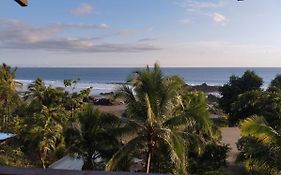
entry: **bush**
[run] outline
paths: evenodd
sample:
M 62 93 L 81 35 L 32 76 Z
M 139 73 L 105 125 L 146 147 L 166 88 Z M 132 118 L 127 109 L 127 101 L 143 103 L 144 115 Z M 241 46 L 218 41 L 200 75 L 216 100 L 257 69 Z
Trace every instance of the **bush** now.
M 206 145 L 204 152 L 200 155 L 199 156 L 193 153 L 190 154 L 191 158 L 190 159 L 190 172 L 196 174 L 203 174 L 207 172 L 214 171 L 214 172 L 222 167 L 225 167 L 226 165 L 226 161 L 227 153 L 230 149 L 228 145 L 225 144 L 219 145 L 215 143 L 211 143 L 211 144 Z
M 256 72 L 250 71 L 249 70 L 244 73 L 242 77 L 234 76 L 234 75 L 230 77 L 229 82 L 219 89 L 222 97 L 219 100 L 219 104 L 221 108 L 222 109 L 223 109 L 225 113 L 229 115 L 231 123 L 229 124 L 233 125 L 237 124 L 237 120 L 232 120 L 233 116 L 232 104 L 236 101 L 240 94 L 254 90 L 261 90 L 261 85 L 263 84 L 263 80 L 259 76 L 254 73 Z

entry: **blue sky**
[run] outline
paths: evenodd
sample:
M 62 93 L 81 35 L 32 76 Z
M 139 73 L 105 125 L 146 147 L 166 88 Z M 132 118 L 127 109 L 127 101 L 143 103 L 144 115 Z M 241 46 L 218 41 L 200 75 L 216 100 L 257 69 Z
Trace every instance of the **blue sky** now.
M 281 0 L 247 0 L 240 2 L 233 0 L 29 0 L 29 7 L 21 8 L 12 0 L 1 0 L 0 5 L 0 61 L 15 66 L 24 67 L 134 67 L 159 62 L 162 66 L 197 67 L 254 67 L 281 66 Z

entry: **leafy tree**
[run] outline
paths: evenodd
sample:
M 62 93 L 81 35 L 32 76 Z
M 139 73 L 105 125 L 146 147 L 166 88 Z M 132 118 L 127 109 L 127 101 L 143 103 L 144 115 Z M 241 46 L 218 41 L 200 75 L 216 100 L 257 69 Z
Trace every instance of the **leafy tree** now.
M 232 123 L 235 123 L 250 116 L 255 115 L 259 115 L 263 116 L 274 128 L 278 128 L 281 124 L 281 93 L 264 91 L 256 90 L 252 91 L 250 91 L 240 95 L 239 96 L 236 101 L 232 104 L 232 118 L 230 119 Z
M 32 145 L 34 145 L 34 150 L 31 151 L 35 151 L 39 153 L 40 160 L 44 169 L 46 166 L 45 162 L 49 155 L 56 150 L 56 148 L 59 142 L 63 139 L 62 136 L 63 129 L 62 124 L 58 123 L 59 122 L 55 119 L 60 115 L 57 110 L 58 109 L 52 109 L 45 107 L 43 107 L 42 111 L 39 113 L 35 113 L 34 117 L 38 118 L 37 119 L 36 122 L 33 127 L 29 130 L 29 134 L 27 136 L 27 141 L 32 141 Z
M 258 90 L 252 90 L 239 95 L 236 100 L 232 103 L 231 108 L 231 117 L 229 118 L 229 122 L 232 123 L 238 123 L 239 121 L 244 119 L 252 115 L 257 114 L 257 115 L 261 114 L 264 109 L 262 108 L 261 108 L 265 101 L 267 101 L 267 96 L 264 91 Z
M 47 87 L 41 79 L 36 79 L 33 83 L 29 85 L 28 90 L 25 94 L 24 98 L 26 103 L 23 107 L 23 111 L 19 112 L 22 120 L 22 128 L 19 134 L 18 134 L 22 141 L 25 146 L 25 150 L 32 150 L 27 152 L 39 158 L 44 169 L 49 162 L 49 160 L 53 160 L 53 155 L 56 150 L 58 146 L 63 140 L 62 133 L 63 135 L 63 126 L 67 119 L 66 113 L 64 109 L 62 104 L 63 94 L 63 90 L 54 88 L 50 87 L 52 86 Z
M 267 91 L 276 92 L 274 91 L 279 91 L 280 93 L 281 87 L 281 74 L 277 74 L 276 76 L 271 82 L 267 90 Z
M 255 72 L 247 70 L 241 77 L 235 76 L 234 75 L 230 77 L 229 82 L 226 84 L 221 88 L 220 87 L 220 92 L 222 96 L 219 100 L 219 104 L 220 106 L 224 111 L 226 113 L 229 115 L 231 123 L 229 123 L 233 125 L 238 120 L 232 120 L 233 114 L 232 105 L 237 99 L 239 95 L 252 90 L 260 90 L 261 85 L 263 84 L 263 80 L 259 76 L 255 74 Z
M 204 151 L 203 153 L 199 155 L 191 149 L 189 157 L 190 161 L 190 168 L 191 174 L 205 174 L 208 172 L 219 170 L 221 167 L 226 166 L 226 161 L 227 153 L 229 150 L 230 149 L 229 146 L 224 144 L 208 143 L 205 147 Z
M 19 113 L 21 120 L 22 126 L 18 135 L 21 139 L 26 150 L 36 150 L 37 156 L 41 162 L 43 167 L 46 167 L 46 164 L 57 159 L 59 155 L 55 154 L 64 150 L 64 146 L 63 129 L 67 126 L 72 115 L 79 108 L 84 104 L 83 100 L 75 100 L 78 99 L 83 98 L 88 95 L 89 91 L 88 90 L 84 90 L 74 95 L 66 92 L 64 88 L 54 88 L 50 86 L 46 86 L 44 82 L 40 79 L 36 79 L 33 83 L 29 85 L 28 90 L 25 94 L 24 98 L 26 103 L 23 105 L 22 109 Z M 70 100 L 73 105 L 71 109 L 66 101 Z M 30 154 L 35 154 L 28 151 L 26 151 Z
M 63 100 L 63 104 L 66 110 L 70 112 L 70 119 L 73 120 L 74 116 L 74 114 L 80 111 L 80 109 L 82 109 L 86 103 L 84 102 L 88 102 L 88 97 L 92 88 L 92 87 L 82 90 L 79 92 L 75 92 L 76 86 L 77 82 L 78 84 L 79 79 L 77 80 L 64 80 L 65 89 L 66 88 L 71 88 L 70 91 L 71 92 L 65 91 L 65 97 Z
M 132 136 L 128 141 L 111 159 L 107 164 L 106 170 L 115 170 L 124 156 L 142 158 L 146 163 L 145 168 L 147 173 L 151 172 L 169 172 L 179 174 L 187 174 L 187 149 L 192 137 L 194 145 L 196 140 L 199 147 L 202 143 L 203 135 L 210 132 L 211 125 L 208 112 L 204 103 L 206 100 L 203 94 L 197 93 L 186 93 L 183 88 L 184 84 L 183 80 L 177 76 L 169 77 L 163 76 L 159 66 L 156 64 L 152 70 L 148 66 L 143 70 L 137 71 L 128 81 L 130 85 L 123 85 L 117 93 L 117 96 L 124 98 L 127 107 L 125 115 L 122 119 L 125 124 L 123 129 L 123 133 Z
M 17 92 L 18 89 L 22 87 L 22 84 L 16 81 L 15 80 L 16 71 L 17 69 L 15 68 L 13 69 L 4 63 L 0 66 L 0 109 L 2 121 L 2 125 L 1 130 L 7 132 L 8 127 L 6 126 L 9 125 L 9 121 L 13 112 L 20 103 L 20 98 Z
M 83 111 L 78 114 L 78 118 L 79 122 L 74 125 L 70 126 L 66 129 L 65 136 L 66 146 L 69 152 L 74 155 L 77 155 L 83 159 L 84 163 L 82 170 L 88 170 L 103 169 L 104 165 L 104 161 L 108 160 L 118 149 L 119 141 L 114 136 L 113 129 L 118 126 L 120 122 L 118 117 L 113 115 L 99 112 L 99 110 L 95 109 L 90 104 L 85 107 Z
M 268 174 L 272 175 L 276 174 L 280 174 L 281 170 L 281 143 L 280 128 L 276 130 L 272 127 L 270 125 L 263 117 L 259 116 L 254 116 L 247 119 L 240 123 L 241 134 L 243 137 L 239 142 L 238 147 L 241 151 L 240 156 L 240 160 L 245 160 L 246 167 L 248 171 L 263 174 Z

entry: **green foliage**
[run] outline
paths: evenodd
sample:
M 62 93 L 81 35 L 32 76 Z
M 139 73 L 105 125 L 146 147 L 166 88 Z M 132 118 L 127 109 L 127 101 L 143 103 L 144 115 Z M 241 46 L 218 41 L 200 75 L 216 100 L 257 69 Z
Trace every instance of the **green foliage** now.
M 221 170 L 211 171 L 206 172 L 202 175 L 233 175 L 230 173 L 225 171 L 225 170 L 219 169 Z
M 235 101 L 233 102 L 231 106 L 230 123 L 236 123 L 252 115 L 257 114 L 259 114 L 265 109 L 261 108 L 260 108 L 263 102 L 266 100 L 267 96 L 263 91 L 259 90 L 252 90 L 254 91 L 249 91 L 239 95 Z
M 226 114 L 228 114 L 230 119 L 230 124 L 233 125 L 237 123 L 237 116 L 233 116 L 232 113 L 233 113 L 232 104 L 236 101 L 239 96 L 239 95 L 252 90 L 260 90 L 261 85 L 263 84 L 263 80 L 259 76 L 254 73 L 256 72 L 250 71 L 249 70 L 244 73 L 242 77 L 232 76 L 230 78 L 229 82 L 223 86 L 220 90 L 220 92 L 222 96 L 219 100 L 219 104 Z M 234 119 L 231 118 L 235 117 L 234 118 Z
M 210 174 L 212 170 L 213 171 L 219 170 L 221 167 L 225 167 L 226 165 L 226 161 L 227 153 L 230 149 L 228 145 L 219 145 L 215 143 L 210 143 L 206 145 L 203 153 L 199 155 L 195 153 L 195 152 L 191 150 L 189 154 L 190 154 L 189 157 L 190 167 L 189 167 L 191 174 Z M 205 173 L 205 172 L 209 172 L 210 173 Z
M 241 151 L 236 161 L 244 161 L 246 169 L 253 174 L 276 174 L 280 173 L 280 154 L 280 150 L 281 141 L 280 137 L 281 115 L 281 76 L 277 75 L 266 91 L 259 89 L 257 85 L 252 89 L 237 93 L 239 88 L 228 89 L 228 93 L 233 93 L 237 96 L 228 102 L 228 113 L 230 117 L 230 122 L 232 125 L 241 121 L 240 126 L 242 138 L 239 141 L 237 145 L 239 150 Z M 222 104 L 226 98 L 220 101 Z M 231 87 L 226 85 L 222 88 Z M 249 116 L 253 117 L 248 118 Z
M 17 167 L 32 167 L 37 166 L 31 161 L 30 157 L 26 156 L 22 150 L 20 144 L 16 143 L 16 141 L 9 143 L 1 144 L 0 151 L 0 165 L 10 166 Z
M 281 118 L 281 93 L 275 92 L 261 91 L 255 90 L 257 91 L 250 91 L 243 94 L 239 95 L 238 99 L 232 104 L 232 116 L 231 121 L 236 122 L 242 119 L 244 119 L 252 115 L 260 115 L 265 117 L 268 123 L 269 122 L 270 123 L 272 127 L 279 127 L 281 123 L 280 116 Z
M 3 63 L 0 67 L 0 131 L 3 132 L 12 132 L 13 125 L 12 121 L 14 116 L 14 110 L 20 105 L 21 101 L 21 100 L 17 92 L 18 89 L 22 87 L 22 84 L 14 80 L 17 68 L 13 69 L 5 64 Z
M 248 171 L 253 172 L 259 174 L 270 174 L 272 175 L 281 173 L 280 161 L 281 163 L 281 142 L 280 129 L 276 130 L 269 125 L 263 117 L 258 116 L 254 116 L 247 119 L 240 123 L 241 134 L 243 137 L 239 140 L 238 144 L 238 148 L 241 152 L 238 160 L 242 160 L 245 161 L 245 164 Z
M 74 114 L 80 111 L 80 110 L 85 104 L 84 100 L 88 97 L 90 91 L 87 89 L 80 92 L 70 93 L 61 88 L 54 88 L 50 86 L 46 86 L 44 82 L 40 79 L 36 79 L 33 83 L 29 85 L 28 90 L 24 95 L 25 103 L 20 108 L 18 112 L 19 117 L 19 121 L 22 127 L 18 130 L 18 134 L 25 148 L 27 154 L 32 154 L 35 158 L 41 162 L 44 169 L 49 164 L 61 157 L 64 150 L 64 140 L 63 133 L 64 129 L 69 122 L 74 120 Z M 71 85 L 71 81 L 69 85 Z
M 281 89 L 281 74 L 280 74 L 276 75 L 276 76 L 271 82 L 268 88 L 268 91 L 274 92 L 275 91 L 280 91 Z
M 92 105 L 87 105 L 82 112 L 78 113 L 78 122 L 70 124 L 66 129 L 65 133 L 65 137 L 66 147 L 69 153 L 83 158 L 84 162 L 83 170 L 89 170 L 104 169 L 104 162 L 112 157 L 112 156 L 118 149 L 120 145 L 114 134 L 114 129 L 120 125 L 120 119 L 113 115 L 99 112 L 97 109 L 93 109 Z
M 191 166 L 189 159 L 199 161 L 203 164 L 202 157 L 220 159 L 213 165 L 217 169 L 225 160 L 223 148 L 216 144 L 220 137 L 220 133 L 210 119 L 205 95 L 202 93 L 186 91 L 184 82 L 179 76 L 163 76 L 160 68 L 156 63 L 153 69 L 147 67 L 143 70 L 138 71 L 129 79 L 128 84 L 121 87 L 116 96 L 123 98 L 126 104 L 126 109 L 124 117 L 120 118 L 110 114 L 100 112 L 87 103 L 91 88 L 76 92 L 75 88 L 78 80 L 64 80 L 65 88 L 55 88 L 51 86 L 46 86 L 43 80 L 38 79 L 31 83 L 22 97 L 18 95 L 17 90 L 21 85 L 14 80 L 16 70 L 4 65 L 0 69 L 0 112 L 2 118 L 1 129 L 5 127 L 17 135 L 16 141 L 10 144 L 5 143 L 1 144 L 0 160 L 1 164 L 29 167 L 34 166 L 41 166 L 46 167 L 66 154 L 83 158 L 84 162 L 83 169 L 102 169 L 123 171 L 127 170 L 136 157 L 146 163 L 144 172 L 152 172 L 182 174 L 187 174 Z M 191 157 L 190 152 L 198 156 Z M 204 167 L 206 171 L 212 169 Z
M 227 127 L 229 123 L 229 121 L 227 117 L 225 116 L 222 117 L 214 118 L 212 120 L 215 126 L 220 127 Z
M 127 142 L 112 158 L 108 163 L 106 169 L 109 170 L 117 170 L 121 160 L 127 156 L 140 158 L 146 162 L 146 172 L 155 172 L 181 174 L 187 174 L 187 168 L 188 164 L 187 157 L 187 149 L 191 144 L 200 152 L 202 146 L 206 137 L 211 137 L 212 127 L 211 121 L 207 110 L 206 99 L 204 95 L 200 93 L 189 93 L 184 90 L 184 83 L 182 79 L 176 76 L 170 77 L 163 76 L 159 67 L 156 63 L 153 69 L 146 67 L 146 69 L 138 71 L 128 81 L 131 86 L 125 85 L 117 92 L 116 96 L 124 98 L 126 105 L 126 115 L 122 119 L 125 125 L 119 132 L 125 135 L 135 136 Z

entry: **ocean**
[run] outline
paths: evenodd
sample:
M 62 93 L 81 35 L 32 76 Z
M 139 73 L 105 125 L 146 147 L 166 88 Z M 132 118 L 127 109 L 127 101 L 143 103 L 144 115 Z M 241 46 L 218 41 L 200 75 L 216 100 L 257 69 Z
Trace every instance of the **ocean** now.
M 44 80 L 46 84 L 56 87 L 63 87 L 63 79 L 80 79 L 78 85 L 77 83 L 76 90 L 78 91 L 88 87 L 93 87 L 91 94 L 96 95 L 101 93 L 112 92 L 121 85 L 119 84 L 126 82 L 127 78 L 135 71 L 141 68 L 18 68 L 16 75 L 17 80 L 23 83 L 25 91 L 27 89 L 28 85 L 38 77 Z M 179 75 L 184 79 L 186 83 L 193 85 L 198 85 L 203 83 L 207 83 L 209 85 L 222 85 L 226 83 L 231 75 L 236 75 L 240 76 L 247 70 L 252 70 L 256 72 L 261 78 L 262 76 L 264 82 L 263 87 L 266 88 L 270 82 L 277 74 L 281 74 L 281 68 L 162 68 L 164 75 Z

